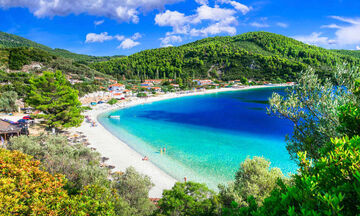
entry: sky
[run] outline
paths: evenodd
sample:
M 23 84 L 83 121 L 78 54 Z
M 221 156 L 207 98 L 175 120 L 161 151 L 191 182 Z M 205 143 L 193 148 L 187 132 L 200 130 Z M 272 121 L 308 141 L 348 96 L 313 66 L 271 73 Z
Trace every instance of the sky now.
M 306 43 L 332 49 L 345 49 L 360 50 L 360 0 L 354 0 L 0 0 L 0 31 L 18 35 L 53 48 L 62 48 L 78 53 L 98 56 L 129 55 L 143 50 L 155 48 L 180 45 L 207 37 L 231 35 L 230 36 L 253 31 L 264 31 L 276 33 L 291 37 Z

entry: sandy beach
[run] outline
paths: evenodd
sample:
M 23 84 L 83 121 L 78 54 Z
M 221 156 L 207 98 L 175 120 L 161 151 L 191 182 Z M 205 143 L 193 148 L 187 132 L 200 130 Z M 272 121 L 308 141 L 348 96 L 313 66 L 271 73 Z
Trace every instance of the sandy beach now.
M 70 129 L 74 132 L 82 132 L 87 136 L 90 143 L 90 147 L 96 148 L 96 150 L 104 156 L 109 158 L 107 164 L 115 166 L 114 171 L 125 171 L 130 166 L 134 167 L 137 171 L 150 177 L 155 186 L 150 191 L 149 197 L 154 198 L 161 198 L 163 189 L 170 189 L 177 180 L 172 177 L 150 162 L 152 161 L 142 161 L 143 156 L 113 135 L 100 124 L 97 119 L 100 114 L 109 111 L 134 106 L 141 104 L 180 97 L 214 93 L 228 91 L 237 91 L 258 88 L 273 87 L 275 86 L 250 86 L 252 87 L 236 88 L 227 88 L 208 90 L 198 92 L 186 93 L 182 94 L 178 93 L 170 93 L 148 98 L 137 98 L 133 97 L 129 100 L 120 102 L 112 106 L 108 104 L 100 104 L 94 107 L 93 109 L 83 114 L 88 116 L 97 123 L 97 127 L 92 127 L 90 123 L 84 121 L 80 127 Z

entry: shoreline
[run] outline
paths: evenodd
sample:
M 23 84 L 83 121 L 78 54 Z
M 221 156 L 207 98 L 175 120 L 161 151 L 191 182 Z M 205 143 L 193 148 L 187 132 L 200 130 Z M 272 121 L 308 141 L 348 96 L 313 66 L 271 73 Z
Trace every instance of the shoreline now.
M 261 88 L 277 87 L 288 86 L 288 85 L 281 84 L 279 85 L 275 85 L 269 86 L 265 85 L 257 86 L 252 86 L 241 88 L 228 88 L 214 89 L 198 92 L 194 92 L 182 94 L 176 93 L 169 93 L 157 96 L 146 98 L 140 98 L 132 97 L 130 101 L 123 101 L 114 105 L 104 104 L 97 105 L 94 109 L 86 112 L 84 114 L 90 117 L 98 125 L 92 128 L 90 123 L 84 121 L 80 127 L 69 129 L 72 131 L 81 131 L 87 136 L 91 147 L 95 148 L 102 156 L 110 158 L 107 163 L 116 167 L 113 171 L 125 171 L 128 167 L 132 166 L 140 173 L 149 176 L 155 186 L 149 191 L 149 197 L 154 198 L 161 198 L 164 189 L 171 189 L 173 185 L 178 181 L 167 173 L 155 165 L 150 161 L 142 161 L 143 156 L 134 149 L 114 135 L 101 124 L 98 120 L 98 118 L 101 114 L 116 110 L 127 108 L 138 105 L 176 98 L 182 97 L 216 93 L 233 91 L 237 91 Z

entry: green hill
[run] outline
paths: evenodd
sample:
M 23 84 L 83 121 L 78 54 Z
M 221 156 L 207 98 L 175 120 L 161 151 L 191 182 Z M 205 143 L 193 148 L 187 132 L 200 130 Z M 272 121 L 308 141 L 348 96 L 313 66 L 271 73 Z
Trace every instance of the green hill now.
M 81 62 L 85 64 L 92 62 L 102 61 L 106 61 L 111 59 L 112 57 L 107 56 L 103 57 L 92 56 L 80 54 L 73 53 L 67 50 L 61 49 L 55 48 L 57 49 L 53 49 L 44 45 L 37 43 L 22 37 L 16 35 L 10 34 L 4 32 L 0 32 L 0 48 L 18 48 L 22 47 L 35 48 L 46 51 L 53 55 L 61 57 L 68 58 L 72 59 L 72 60 Z M 118 57 L 122 57 L 120 56 L 115 56 Z
M 360 58 L 360 50 L 333 50 L 331 51 L 335 52 L 345 55 L 357 58 Z
M 159 78 L 173 78 L 180 77 L 184 79 L 201 78 L 219 78 L 225 80 L 238 79 L 244 77 L 257 80 L 282 81 L 292 81 L 298 72 L 309 66 L 313 67 L 323 76 L 331 76 L 331 70 L 337 65 L 347 61 L 351 65 L 359 64 L 360 60 L 352 56 L 314 46 L 311 46 L 287 37 L 276 34 L 264 32 L 252 32 L 236 36 L 214 37 L 204 39 L 178 47 L 172 47 L 147 50 L 122 58 L 115 58 L 105 62 L 97 62 L 90 65 L 96 70 L 119 77 L 124 77 L 132 79 Z

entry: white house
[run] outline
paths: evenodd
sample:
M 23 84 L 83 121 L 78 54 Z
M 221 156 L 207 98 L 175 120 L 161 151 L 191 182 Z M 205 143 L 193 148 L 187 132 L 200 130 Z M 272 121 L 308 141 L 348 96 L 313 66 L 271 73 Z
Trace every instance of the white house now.
M 121 91 L 125 90 L 125 85 L 117 83 L 115 84 L 113 84 L 109 86 L 109 91 Z

